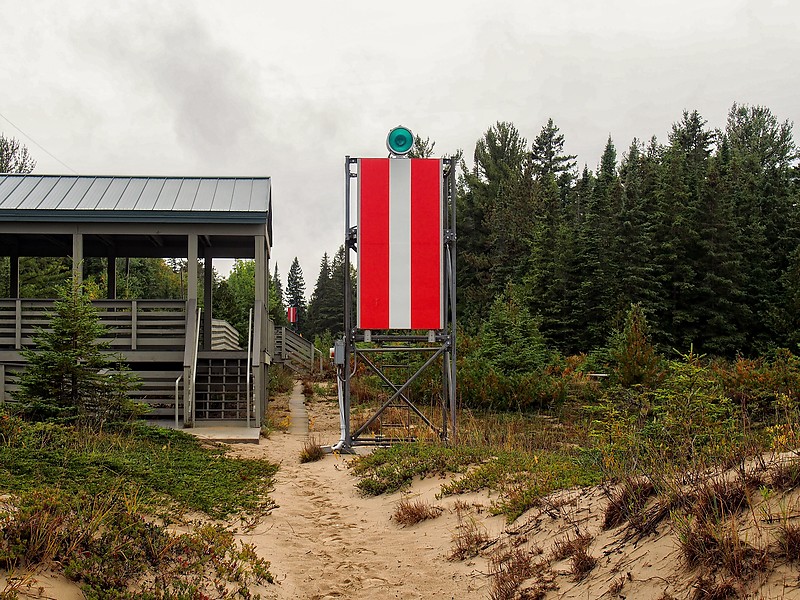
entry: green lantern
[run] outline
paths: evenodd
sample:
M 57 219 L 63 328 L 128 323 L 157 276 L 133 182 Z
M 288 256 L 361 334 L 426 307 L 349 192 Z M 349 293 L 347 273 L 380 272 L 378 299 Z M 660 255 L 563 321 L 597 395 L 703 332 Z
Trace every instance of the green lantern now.
M 388 149 L 393 155 L 404 156 L 412 149 L 414 140 L 412 132 L 407 127 L 399 126 L 392 129 L 388 134 L 386 144 Z

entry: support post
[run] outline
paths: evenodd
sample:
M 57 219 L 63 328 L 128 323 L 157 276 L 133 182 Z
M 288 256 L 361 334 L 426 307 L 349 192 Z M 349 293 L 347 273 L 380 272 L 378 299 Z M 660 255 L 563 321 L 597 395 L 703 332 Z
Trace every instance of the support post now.
M 343 381 L 342 386 L 342 397 L 343 407 L 341 411 L 341 415 L 343 422 L 342 430 L 344 435 L 343 444 L 344 450 L 352 449 L 352 437 L 350 419 L 351 398 L 350 393 L 350 360 L 354 342 L 354 332 L 351 320 L 352 310 L 352 292 L 350 258 L 350 251 L 352 247 L 350 216 L 351 194 L 351 180 L 353 176 L 350 170 L 350 166 L 353 162 L 349 156 L 345 156 L 345 227 L 344 236 L 345 240 L 344 261 L 344 363 L 342 370 Z
M 204 253 L 204 301 L 203 306 L 204 312 L 203 316 L 204 330 L 203 346 L 206 351 L 212 350 L 212 299 L 213 273 L 211 247 L 206 247 Z
M 10 256 L 10 273 L 9 290 L 11 298 L 20 298 L 20 290 L 19 269 L 20 265 L 19 260 L 19 255 L 15 253 Z
M 73 266 L 72 270 L 74 278 L 78 284 L 82 284 L 83 280 L 83 233 L 72 233 L 72 258 Z
M 107 298 L 112 300 L 116 299 L 117 295 L 116 259 L 116 256 L 110 253 L 107 258 L 107 263 L 106 267 L 107 271 Z
M 266 236 L 258 235 L 254 239 L 255 246 L 254 250 L 255 262 L 255 302 L 253 334 L 253 352 L 251 368 L 253 369 L 255 390 L 254 397 L 256 426 L 261 427 L 267 401 L 266 390 L 267 381 L 265 360 L 267 336 L 267 316 L 266 312 L 267 286 L 267 275 L 268 263 L 266 241 Z

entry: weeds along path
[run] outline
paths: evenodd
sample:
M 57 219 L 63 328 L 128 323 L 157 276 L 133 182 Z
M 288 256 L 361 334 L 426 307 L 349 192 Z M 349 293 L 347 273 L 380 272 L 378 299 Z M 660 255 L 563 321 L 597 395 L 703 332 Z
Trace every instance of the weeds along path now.
M 259 553 L 271 562 L 271 571 L 279 583 L 267 589 L 276 599 L 391 598 L 406 599 L 487 597 L 484 562 L 449 562 L 446 557 L 451 553 L 453 520 L 442 518 L 407 528 L 399 527 L 389 519 L 401 496 L 397 494 L 366 499 L 358 493 L 344 457 L 328 456 L 319 462 L 299 464 L 299 454 L 308 437 L 306 423 L 291 422 L 288 433 L 276 432 L 256 446 L 243 445 L 233 450 L 239 456 L 264 456 L 280 464 L 271 496 L 279 506 L 252 531 L 240 537 L 255 545 Z M 335 402 L 313 402 L 309 407 L 313 435 L 324 445 L 338 440 L 338 408 Z M 288 401 L 292 419 L 304 419 L 302 388 L 297 383 Z M 432 478 L 415 487 L 415 493 L 432 502 L 441 482 Z

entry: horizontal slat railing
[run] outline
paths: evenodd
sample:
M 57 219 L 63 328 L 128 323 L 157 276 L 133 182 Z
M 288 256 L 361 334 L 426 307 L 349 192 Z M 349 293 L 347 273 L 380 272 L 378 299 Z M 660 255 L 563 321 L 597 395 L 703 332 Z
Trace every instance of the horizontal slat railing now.
M 276 362 L 281 362 L 287 366 L 298 372 L 311 372 L 313 369 L 314 355 L 314 347 L 312 343 L 289 329 L 285 327 L 275 328 Z
M 115 351 L 145 349 L 183 349 L 185 344 L 185 300 L 97 300 L 92 302 L 97 310 L 100 322 L 107 328 L 107 333 L 102 339 L 110 343 L 111 349 Z M 19 349 L 33 346 L 35 337 L 39 329 L 47 329 L 54 306 L 55 300 L 5 299 L 0 301 L 0 348 Z

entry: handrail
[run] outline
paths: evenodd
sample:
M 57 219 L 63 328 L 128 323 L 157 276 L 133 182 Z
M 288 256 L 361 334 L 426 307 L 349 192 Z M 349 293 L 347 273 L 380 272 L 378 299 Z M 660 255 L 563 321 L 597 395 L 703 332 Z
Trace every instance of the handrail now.
M 253 324 L 253 308 L 251 308 L 249 312 L 248 335 L 247 360 L 246 367 L 246 421 L 247 427 L 250 427 L 250 400 L 251 396 L 250 381 L 252 368 L 251 364 L 251 360 Z
M 314 345 L 313 350 L 319 354 L 319 363 L 320 373 L 322 372 L 323 368 L 323 353 L 318 349 L 317 349 Z M 312 372 L 313 370 L 313 353 L 312 355 Z
M 183 377 L 182 373 L 175 381 L 175 426 L 177 430 L 179 423 L 179 384 Z
M 194 414 L 195 400 L 196 382 L 197 366 L 199 351 L 200 332 L 202 312 L 202 308 L 198 307 L 197 310 L 197 320 L 195 332 L 195 341 L 193 349 L 193 354 L 191 374 L 191 392 L 189 396 L 191 404 L 190 405 L 192 420 L 193 425 L 194 423 Z

